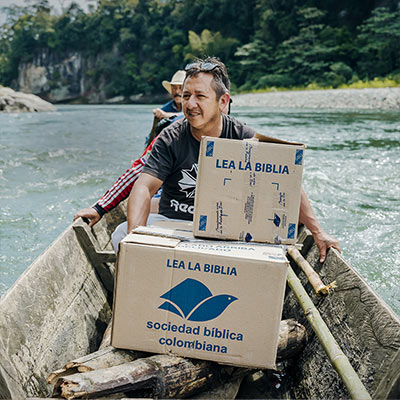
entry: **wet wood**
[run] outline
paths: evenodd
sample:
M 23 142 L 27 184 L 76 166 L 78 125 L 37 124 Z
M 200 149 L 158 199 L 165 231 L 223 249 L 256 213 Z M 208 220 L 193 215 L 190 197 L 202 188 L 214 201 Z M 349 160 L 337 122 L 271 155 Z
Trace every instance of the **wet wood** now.
M 77 398 L 89 395 L 101 396 L 121 392 L 145 390 L 152 396 L 161 397 L 185 397 L 227 381 L 242 377 L 250 371 L 246 369 L 223 366 L 208 361 L 184 359 L 180 357 L 160 355 L 141 359 L 131 362 L 127 362 L 130 353 L 135 353 L 131 356 L 137 359 L 138 353 L 111 348 L 107 348 L 67 364 L 63 370 L 56 371 L 49 376 L 49 382 L 53 382 L 57 379 L 54 395 L 60 395 L 68 399 Z M 278 348 L 278 358 L 285 358 L 292 357 L 300 352 L 306 342 L 305 328 L 294 320 L 281 320 Z M 70 375 L 71 371 L 83 373 Z
M 121 350 L 110 346 L 69 362 L 62 368 L 53 372 L 48 376 L 47 381 L 50 384 L 54 384 L 57 379 L 79 372 L 87 372 L 112 367 L 136 360 L 137 359 L 146 356 L 146 353 L 142 352 L 129 351 Z
M 232 381 L 225 383 L 221 385 L 193 396 L 191 396 L 191 399 L 197 399 L 195 400 L 203 399 L 210 400 L 208 399 L 219 400 L 230 400 L 236 398 L 240 388 L 242 382 L 244 377 L 240 377 Z
M 69 399 L 80 398 L 88 396 L 104 396 L 115 393 L 126 392 L 145 397 L 172 398 L 188 397 L 208 388 L 214 387 L 220 383 L 234 380 L 250 372 L 245 368 L 223 367 L 215 363 L 165 355 L 157 355 L 151 357 L 140 359 L 118 366 L 90 372 L 72 375 L 68 377 L 59 379 L 55 387 L 54 395 Z
M 281 321 L 280 325 L 278 346 L 277 355 L 277 360 L 287 359 L 295 356 L 300 353 L 306 344 L 307 340 L 307 333 L 304 326 L 299 323 L 293 319 L 289 319 Z
M 287 252 L 290 256 L 302 270 L 317 294 L 324 295 L 329 294 L 330 290 L 336 288 L 336 280 L 327 285 L 323 283 L 320 277 L 311 266 L 304 258 L 298 250 L 294 246 L 290 246 L 287 248 Z

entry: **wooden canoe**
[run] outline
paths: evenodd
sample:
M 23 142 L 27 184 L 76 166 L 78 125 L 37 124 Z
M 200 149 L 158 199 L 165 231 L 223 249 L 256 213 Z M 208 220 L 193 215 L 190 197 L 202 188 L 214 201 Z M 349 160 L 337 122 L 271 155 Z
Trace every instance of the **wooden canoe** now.
M 75 222 L 34 262 L 0 300 L 0 398 L 50 397 L 53 387 L 45 382 L 48 375 L 70 361 L 97 350 L 111 315 L 114 263 L 115 259 L 109 237 L 116 226 L 125 218 L 124 207 L 120 206 L 104 216 L 92 231 L 82 220 Z M 315 295 L 297 267 L 293 267 L 332 333 L 372 397 L 377 399 L 400 398 L 400 319 L 373 291 L 358 273 L 351 268 L 336 251 L 330 251 L 325 263 L 321 266 L 318 261 L 318 251 L 310 235 L 303 234 L 299 240 L 304 243 L 302 253 L 326 283 L 336 280 L 337 288 L 330 295 L 323 297 Z M 272 388 L 267 376 L 269 371 L 259 371 L 248 376 L 242 383 L 238 394 L 239 398 L 350 398 L 346 387 L 330 363 L 317 337 L 312 330 L 292 291 L 288 288 L 284 307 L 283 318 L 294 318 L 308 328 L 309 342 L 299 357 L 285 366 L 285 378 Z

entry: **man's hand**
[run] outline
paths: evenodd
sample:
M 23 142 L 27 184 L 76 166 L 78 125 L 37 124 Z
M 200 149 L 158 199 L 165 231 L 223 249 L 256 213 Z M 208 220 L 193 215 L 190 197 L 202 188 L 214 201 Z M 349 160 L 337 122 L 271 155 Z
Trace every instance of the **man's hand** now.
M 328 249 L 332 247 L 333 247 L 340 252 L 341 252 L 339 242 L 337 239 L 328 234 L 325 231 L 321 230 L 313 234 L 314 240 L 319 250 L 320 254 L 320 263 L 323 263 L 325 261 Z
M 152 111 L 155 117 L 159 119 L 160 120 L 164 118 L 168 118 L 170 113 L 167 113 L 159 108 L 155 108 L 157 109 L 153 109 Z
M 319 250 L 320 254 L 320 262 L 323 263 L 326 258 L 327 250 L 331 247 L 335 247 L 340 253 L 340 246 L 338 240 L 326 233 L 321 227 L 315 216 L 309 200 L 306 194 L 302 188 L 301 195 L 299 218 L 299 222 L 305 225 L 311 232 L 313 236 L 315 242 Z
M 79 211 L 75 214 L 73 219 L 74 221 L 80 217 L 83 218 L 87 218 L 90 220 L 89 227 L 91 227 L 95 225 L 101 218 L 101 217 L 97 211 L 93 208 L 86 208 Z

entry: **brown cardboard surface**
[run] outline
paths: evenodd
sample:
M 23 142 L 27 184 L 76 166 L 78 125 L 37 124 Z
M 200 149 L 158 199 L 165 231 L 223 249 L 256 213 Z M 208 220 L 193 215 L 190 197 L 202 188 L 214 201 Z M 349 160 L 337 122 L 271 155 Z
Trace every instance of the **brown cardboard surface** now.
M 294 244 L 296 240 L 301 191 L 304 145 L 257 135 L 257 140 L 247 140 L 239 141 L 206 137 L 202 139 L 199 160 L 199 166 L 196 191 L 194 221 L 194 235 L 198 237 L 286 244 Z
M 287 271 L 287 262 L 283 249 L 279 246 L 193 239 L 185 239 L 171 247 L 159 246 L 157 236 L 149 236 L 153 243 L 138 238 L 139 234 L 134 234 L 121 241 L 118 259 L 113 318 L 112 345 L 116 347 L 160 353 L 170 353 L 183 356 L 211 360 L 226 364 L 262 368 L 274 368 Z

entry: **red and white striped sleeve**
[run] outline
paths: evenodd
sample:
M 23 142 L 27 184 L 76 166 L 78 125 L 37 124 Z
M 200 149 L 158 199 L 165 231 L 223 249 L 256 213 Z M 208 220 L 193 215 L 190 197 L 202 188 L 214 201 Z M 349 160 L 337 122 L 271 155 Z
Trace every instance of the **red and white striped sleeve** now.
M 106 193 L 101 198 L 97 203 L 93 206 L 99 214 L 101 216 L 115 208 L 119 203 L 128 197 L 134 184 L 142 171 L 143 168 L 150 153 L 154 143 L 157 138 L 157 136 L 145 150 L 141 157 L 134 161 L 131 167 L 122 175 L 118 179 Z

